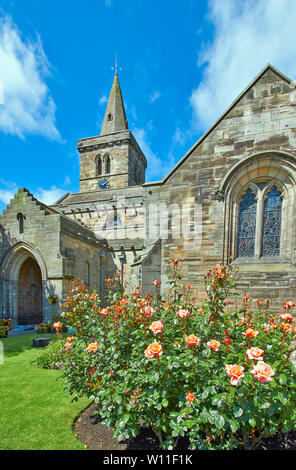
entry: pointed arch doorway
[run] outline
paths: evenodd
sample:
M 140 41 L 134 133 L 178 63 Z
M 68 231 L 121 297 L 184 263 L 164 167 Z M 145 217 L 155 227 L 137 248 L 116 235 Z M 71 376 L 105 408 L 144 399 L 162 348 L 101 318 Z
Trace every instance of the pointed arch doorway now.
M 24 325 L 41 323 L 43 318 L 42 307 L 42 279 L 41 270 L 35 259 L 30 256 L 24 261 L 19 270 L 18 283 L 18 325 Z
M 45 299 L 45 291 L 47 284 L 47 268 L 42 256 L 38 250 L 32 245 L 25 242 L 17 242 L 7 253 L 0 265 L 0 275 L 4 281 L 2 294 L 3 296 L 4 316 L 8 317 L 12 319 L 13 326 L 36 324 L 45 321 L 46 308 Z

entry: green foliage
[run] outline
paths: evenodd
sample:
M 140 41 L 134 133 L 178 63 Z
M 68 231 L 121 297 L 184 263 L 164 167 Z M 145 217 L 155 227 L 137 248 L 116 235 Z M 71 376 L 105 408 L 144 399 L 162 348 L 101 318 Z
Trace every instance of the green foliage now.
M 46 369 L 60 369 L 63 364 L 65 352 L 63 347 L 59 341 L 50 344 L 46 347 L 33 359 L 32 363 L 41 368 Z
M 137 435 L 141 426 L 150 425 L 158 436 L 164 449 L 173 449 L 179 436 L 188 435 L 192 449 L 230 449 L 238 447 L 255 448 L 262 438 L 295 429 L 296 371 L 290 359 L 295 331 L 291 324 L 293 317 L 288 313 L 277 319 L 268 313 L 269 301 L 260 299 L 253 305 L 248 295 L 243 298 L 241 308 L 230 308 L 228 297 L 235 298 L 234 288 L 237 270 L 230 265 L 218 266 L 205 275 L 206 299 L 198 309 L 190 298 L 190 286 L 181 286 L 181 261 L 172 260 L 169 280 L 170 292 L 166 299 L 160 296 L 159 281 L 155 282 L 155 295 L 143 297 L 139 287 L 128 298 L 119 290 L 110 289 L 108 308 L 101 308 L 97 294 L 88 294 L 85 286 L 76 282 L 67 300 L 63 316 L 77 332 L 64 343 L 65 350 L 63 368 L 67 389 L 78 396 L 87 396 L 99 405 L 101 418 L 105 424 L 113 427 L 119 440 Z M 283 307 L 290 312 L 294 304 L 290 302 Z

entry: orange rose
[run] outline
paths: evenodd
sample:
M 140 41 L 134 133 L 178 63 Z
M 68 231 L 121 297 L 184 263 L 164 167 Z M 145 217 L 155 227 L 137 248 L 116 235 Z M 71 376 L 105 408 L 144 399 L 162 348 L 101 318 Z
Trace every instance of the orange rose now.
M 253 347 L 247 350 L 247 355 L 249 359 L 254 359 L 259 361 L 264 359 L 260 356 L 263 356 L 264 353 L 265 352 L 257 347 Z
M 285 313 L 281 315 L 280 314 L 280 318 L 284 320 L 285 322 L 292 323 L 293 319 L 293 316 L 289 313 Z
M 186 337 L 187 345 L 190 346 L 197 346 L 199 344 L 200 340 L 200 338 L 195 336 L 195 335 L 192 334 Z
M 148 305 L 149 306 L 145 306 L 141 311 L 141 313 L 142 313 L 147 317 L 151 316 L 152 315 L 154 311 L 153 307 L 152 307 Z
M 216 340 L 212 340 L 208 342 L 207 341 L 207 346 L 211 348 L 211 349 L 215 351 L 219 351 L 220 347 L 220 342 Z
M 260 332 L 252 328 L 248 328 L 245 333 L 242 333 L 247 337 L 256 337 L 259 333 Z
M 68 342 L 67 344 L 66 342 L 65 349 L 68 350 L 72 348 L 72 344 Z
M 108 308 L 104 308 L 100 310 L 100 314 L 104 316 L 107 316 L 109 312 L 109 309 Z M 120 313 L 119 311 L 118 313 Z
M 289 323 L 282 323 L 281 326 L 282 329 L 287 332 L 291 330 L 292 327 L 291 326 Z
M 239 381 L 243 376 L 244 378 L 243 370 L 244 372 L 244 367 L 241 366 L 236 364 L 227 364 L 229 365 L 225 365 L 225 367 L 227 375 L 231 377 L 230 383 L 232 384 L 230 385 L 237 385 Z
M 163 352 L 162 349 L 162 348 L 159 342 L 153 342 L 155 343 L 151 343 L 145 351 L 144 354 L 146 358 L 152 358 L 156 356 L 157 357 L 161 356 Z
M 161 332 L 163 329 L 163 322 L 161 321 L 155 321 L 150 325 L 149 329 L 153 332 L 157 334 Z
M 260 383 L 266 383 L 270 382 L 275 374 L 270 365 L 267 364 L 262 361 L 261 361 L 254 365 L 252 370 L 251 371 L 252 374 L 258 379 Z
M 61 329 L 62 328 L 62 324 L 60 322 L 56 322 L 52 324 L 53 328 L 57 329 Z
M 188 310 L 184 309 L 181 309 L 175 314 L 181 318 L 185 318 L 189 316 L 190 312 Z
M 74 339 L 73 335 L 72 337 L 68 337 L 66 338 L 67 342 L 71 343 Z
M 87 351 L 90 352 L 94 352 L 98 349 L 98 345 L 99 346 L 97 342 L 93 342 L 95 343 L 90 343 L 87 348 Z
M 194 393 L 193 395 L 191 392 L 192 391 L 188 391 L 187 393 L 186 391 L 186 398 L 189 402 L 193 402 L 195 399 Z

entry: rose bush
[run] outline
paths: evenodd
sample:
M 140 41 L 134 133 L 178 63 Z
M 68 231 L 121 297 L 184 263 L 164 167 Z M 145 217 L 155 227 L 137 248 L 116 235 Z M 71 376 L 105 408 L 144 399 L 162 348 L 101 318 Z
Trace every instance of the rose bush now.
M 102 422 L 114 428 L 114 434 L 120 439 L 136 436 L 142 426 L 151 426 L 159 438 L 162 449 L 173 449 L 180 435 L 189 437 L 191 449 L 231 449 L 241 446 L 246 449 L 255 449 L 263 438 L 296 429 L 296 369 L 290 359 L 295 348 L 296 331 L 291 314 L 294 304 L 290 301 L 285 304 L 283 316 L 277 317 L 269 312 L 269 299 L 255 301 L 245 294 L 240 307 L 234 290 L 237 270 L 230 265 L 219 265 L 205 275 L 206 296 L 201 306 L 197 306 L 190 293 L 191 285 L 182 286 L 181 276 L 182 262 L 174 259 L 170 264 L 169 293 L 164 299 L 160 294 L 160 281 L 154 281 L 155 296 L 143 295 L 139 286 L 128 297 L 108 282 L 109 295 L 107 307 L 102 308 L 98 294 L 89 294 L 84 284 L 76 281 L 64 307 L 63 316 L 76 331 L 63 342 L 64 353 L 63 371 L 68 391 L 76 396 L 86 395 L 97 404 Z

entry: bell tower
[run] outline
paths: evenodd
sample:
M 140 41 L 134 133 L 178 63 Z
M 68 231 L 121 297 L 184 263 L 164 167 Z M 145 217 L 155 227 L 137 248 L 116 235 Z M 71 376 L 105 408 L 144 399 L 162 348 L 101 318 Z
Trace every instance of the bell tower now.
M 100 134 L 99 136 L 81 139 L 78 142 L 78 150 L 80 154 L 80 192 L 99 191 L 107 191 L 113 189 L 118 189 L 136 185 L 142 185 L 145 181 L 145 171 L 147 166 L 147 162 L 146 158 L 128 127 L 128 123 L 126 115 L 118 75 L 116 69 Z

